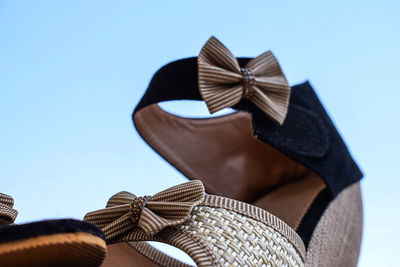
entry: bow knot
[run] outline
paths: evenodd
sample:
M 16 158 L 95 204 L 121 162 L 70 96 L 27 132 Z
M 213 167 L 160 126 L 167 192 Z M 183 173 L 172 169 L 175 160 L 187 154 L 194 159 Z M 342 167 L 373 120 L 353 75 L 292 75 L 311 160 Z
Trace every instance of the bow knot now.
M 140 217 L 142 211 L 151 197 L 152 196 L 146 196 L 142 197 L 136 197 L 132 202 L 129 207 L 130 207 L 130 211 L 132 222 L 137 225 L 139 225 L 138 224 Z
M 243 98 L 248 99 L 249 99 L 254 96 L 255 93 L 254 88 L 256 85 L 256 81 L 254 76 L 250 69 L 246 68 L 241 68 L 241 72 L 243 76 L 243 83 L 244 89 L 243 94 Z
M 149 237 L 153 236 L 168 226 L 173 226 L 178 225 L 186 221 L 195 206 L 199 205 L 203 201 L 205 192 L 203 184 L 199 180 L 195 180 L 179 185 L 175 186 L 151 196 L 138 197 L 128 192 L 123 191 L 118 193 L 111 197 L 105 209 L 98 210 L 87 214 L 84 219 L 99 226 L 102 230 L 106 237 L 107 242 L 111 243 L 126 240 L 134 241 L 136 236 L 137 240 L 145 236 Z
M 211 114 L 227 107 L 231 107 L 239 103 L 242 98 L 250 100 L 266 114 L 275 121 L 282 125 L 286 117 L 289 103 L 290 93 L 290 87 L 280 67 L 278 62 L 272 52 L 268 51 L 249 61 L 244 68 L 240 68 L 238 61 L 226 47 L 214 37 L 211 37 L 203 47 L 198 57 L 198 81 L 200 93 L 206 104 Z

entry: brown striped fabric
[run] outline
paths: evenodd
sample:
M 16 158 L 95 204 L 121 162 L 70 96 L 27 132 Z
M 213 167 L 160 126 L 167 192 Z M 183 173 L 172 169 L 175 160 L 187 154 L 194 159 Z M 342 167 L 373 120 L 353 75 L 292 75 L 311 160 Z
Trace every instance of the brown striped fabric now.
M 291 89 L 285 77 L 277 60 L 270 50 L 249 61 L 245 67 L 241 69 L 237 60 L 227 48 L 218 40 L 212 36 L 203 47 L 198 57 L 198 81 L 200 93 L 206 104 L 211 114 L 227 107 L 231 107 L 238 103 L 242 98 L 248 99 L 261 109 L 265 114 L 277 122 L 282 125 L 285 119 L 287 113 Z
M 14 201 L 12 197 L 5 194 L 0 193 L 0 225 L 13 223 L 15 220 L 17 216 L 18 212 L 14 209 L 13 210 Z
M 137 202 L 138 197 L 128 192 L 120 192 L 113 196 L 107 204 L 107 208 L 89 213 L 85 216 L 84 220 L 88 221 L 97 225 L 102 228 L 108 242 L 112 242 L 113 239 L 117 238 L 129 233 L 133 230 L 139 228 L 143 231 L 145 235 L 152 236 L 168 226 L 178 225 L 186 221 L 193 208 L 203 201 L 204 197 L 204 185 L 199 181 L 194 180 L 183 184 L 172 187 L 157 194 L 149 198 L 147 203 L 141 203 L 143 204 L 136 208 L 140 209 L 139 214 L 135 214 L 132 210 L 132 204 Z

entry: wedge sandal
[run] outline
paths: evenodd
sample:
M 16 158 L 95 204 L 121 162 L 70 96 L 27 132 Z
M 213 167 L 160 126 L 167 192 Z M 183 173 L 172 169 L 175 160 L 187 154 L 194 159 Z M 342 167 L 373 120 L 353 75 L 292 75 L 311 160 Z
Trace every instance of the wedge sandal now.
M 0 266 L 4 267 L 35 266 L 100 266 L 106 255 L 106 245 L 104 236 L 100 229 L 94 225 L 87 222 L 69 219 L 61 220 L 49 220 L 17 225 L 13 223 L 17 215 L 17 211 L 13 207 L 13 198 L 7 195 L 0 193 Z
M 266 222 L 264 227 L 270 227 L 286 238 L 304 261 L 289 264 L 311 266 L 357 266 L 362 234 L 362 206 L 360 184 L 362 174 L 309 82 L 289 86 L 281 68 L 273 53 L 269 51 L 255 58 L 237 58 L 213 36 L 205 44 L 198 57 L 188 58 L 169 63 L 155 73 L 147 90 L 135 109 L 132 116 L 135 127 L 143 139 L 158 153 L 190 180 L 201 179 L 208 194 L 219 195 L 218 199 L 226 199 L 235 205 L 249 207 L 257 213 L 269 214 L 273 220 L 285 225 L 285 229 L 292 229 L 285 234 Z M 108 259 L 124 258 L 133 264 L 119 266 L 137 266 L 150 260 L 157 265 L 171 266 L 179 263 L 144 243 L 137 242 L 108 246 Z M 225 108 L 232 108 L 235 112 L 224 116 L 200 119 L 176 116 L 163 110 L 158 104 L 170 100 L 191 100 L 204 101 L 211 114 Z M 219 261 L 226 253 L 232 256 L 233 251 L 228 252 L 226 245 L 204 247 L 209 256 L 207 263 L 194 259 L 198 265 L 233 265 L 234 263 Z M 255 261 L 242 261 L 247 253 L 238 251 L 234 254 L 235 264 L 254 265 L 280 265 L 269 258 L 266 263 L 257 251 L 252 257 Z M 199 232 L 214 233 L 212 227 L 207 227 Z M 262 244 L 260 251 L 267 252 L 272 249 Z M 261 242 L 262 237 L 258 236 L 253 239 Z M 242 238 L 241 246 L 248 241 Z M 230 207 L 223 207 L 231 213 Z M 139 223 L 135 228 L 141 229 Z
M 274 55 L 269 51 L 255 58 L 237 58 L 213 36 L 205 44 L 198 57 L 182 59 L 166 65 L 155 74 L 132 116 L 135 127 L 144 140 L 158 153 L 189 179 L 200 179 L 204 184 L 207 193 L 216 194 L 255 205 L 273 214 L 285 222 L 299 234 L 306 248 L 306 266 L 355 266 L 358 260 L 362 231 L 362 202 L 359 182 L 362 174 L 309 82 L 290 87 Z M 227 107 L 232 108 L 237 112 L 224 116 L 201 119 L 184 118 L 169 113 L 160 108 L 158 103 L 171 100 L 195 100 L 204 101 L 211 113 Z

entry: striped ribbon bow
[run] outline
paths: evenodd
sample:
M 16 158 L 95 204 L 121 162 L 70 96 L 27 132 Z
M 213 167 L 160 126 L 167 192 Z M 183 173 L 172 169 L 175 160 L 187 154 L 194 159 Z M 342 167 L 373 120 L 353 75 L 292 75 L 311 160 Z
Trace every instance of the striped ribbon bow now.
M 128 240 L 133 241 L 135 236 L 143 236 L 143 232 L 149 236 L 153 236 L 166 227 L 171 226 L 178 225 L 186 221 L 192 211 L 192 209 L 203 201 L 205 192 L 202 181 L 194 180 L 189 182 L 178 185 L 158 193 L 153 196 L 138 197 L 128 192 L 123 191 L 112 196 L 109 201 L 106 208 L 88 213 L 83 219 L 99 226 L 105 234 L 107 242 L 112 243 L 118 238 L 121 240 Z
M 0 193 L 0 225 L 5 224 L 9 224 L 14 222 L 17 216 L 18 212 L 14 209 L 13 210 L 14 201 L 12 197 L 5 194 Z
M 285 77 L 277 60 L 270 50 L 249 61 L 244 68 L 240 68 L 238 61 L 226 47 L 218 40 L 212 36 L 203 47 L 198 57 L 198 81 L 200 93 L 206 104 L 211 114 L 227 107 L 231 107 L 236 104 L 243 98 L 250 100 L 257 106 L 267 115 L 281 125 L 283 124 L 287 113 L 290 95 L 290 87 Z

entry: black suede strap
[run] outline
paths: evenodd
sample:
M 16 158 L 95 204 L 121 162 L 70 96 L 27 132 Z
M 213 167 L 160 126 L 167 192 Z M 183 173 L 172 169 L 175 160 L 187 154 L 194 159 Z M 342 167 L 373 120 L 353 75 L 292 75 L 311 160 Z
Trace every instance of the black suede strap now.
M 252 113 L 252 119 L 254 134 L 262 141 L 309 168 L 319 175 L 326 182 L 331 194 L 335 196 L 348 186 L 361 179 L 362 173 L 352 158 L 344 143 L 308 81 L 304 83 L 294 86 L 292 90 L 288 113 L 285 121 L 282 126 L 275 123 L 256 106 L 248 100 L 244 99 L 232 108 Z M 172 62 L 161 68 L 154 76 L 147 90 L 134 111 L 133 115 L 141 109 L 149 105 L 169 100 L 202 100 L 198 87 L 197 58 L 193 57 Z M 239 63 L 242 68 L 251 58 L 238 58 Z

